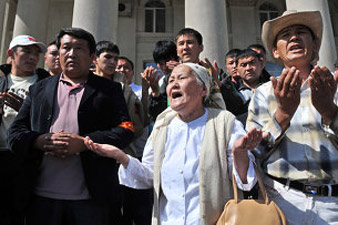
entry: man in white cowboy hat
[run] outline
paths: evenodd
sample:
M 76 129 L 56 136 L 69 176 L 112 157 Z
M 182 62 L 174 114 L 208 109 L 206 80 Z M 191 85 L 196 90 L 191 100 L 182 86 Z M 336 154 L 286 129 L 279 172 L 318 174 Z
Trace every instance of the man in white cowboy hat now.
M 279 79 L 273 78 L 269 82 L 256 89 L 255 93 L 249 106 L 249 112 L 246 129 L 257 128 L 269 133 L 269 137 L 265 146 L 256 152 L 265 175 L 265 182 L 270 199 L 274 200 L 284 213 L 291 224 L 329 224 L 338 223 L 338 141 L 337 89 L 338 73 L 334 77 L 326 67 L 315 66 L 321 42 L 323 25 L 320 11 L 306 11 L 302 12 L 286 11 L 282 16 L 264 23 L 262 31 L 262 39 L 267 49 L 277 62 L 285 67 Z

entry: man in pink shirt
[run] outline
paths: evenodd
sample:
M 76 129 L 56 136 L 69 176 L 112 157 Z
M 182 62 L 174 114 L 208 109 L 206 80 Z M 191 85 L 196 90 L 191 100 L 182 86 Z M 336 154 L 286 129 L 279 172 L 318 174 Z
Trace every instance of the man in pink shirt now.
M 82 225 L 106 225 L 110 222 L 107 213 L 112 204 L 118 208 L 120 203 L 119 195 L 117 194 L 118 184 L 115 161 L 97 155 L 87 150 L 83 142 L 84 137 L 88 136 L 100 143 L 109 143 L 123 148 L 129 144 L 133 136 L 133 127 L 128 115 L 120 84 L 94 75 L 89 69 L 95 53 L 95 40 L 92 34 L 79 28 L 63 28 L 56 39 L 60 54 L 60 63 L 63 73 L 48 78 L 32 86 L 28 95 L 17 117 L 9 131 L 9 143 L 12 150 L 23 159 L 28 168 L 26 177 L 27 181 L 21 191 L 27 192 L 27 196 L 32 198 L 29 203 L 26 221 L 27 225 L 40 225 L 50 224 L 61 225 L 65 224 Z M 119 217 L 117 210 L 115 217 Z

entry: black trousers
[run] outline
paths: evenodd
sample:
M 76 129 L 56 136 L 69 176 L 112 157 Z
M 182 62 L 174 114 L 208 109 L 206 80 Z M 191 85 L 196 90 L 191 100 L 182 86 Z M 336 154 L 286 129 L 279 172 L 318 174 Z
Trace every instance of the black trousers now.
M 104 205 L 94 200 L 60 200 L 52 199 L 38 196 L 34 196 L 31 203 L 29 207 L 26 220 L 26 225 L 102 225 L 115 224 L 114 221 L 109 222 L 114 219 L 111 214 L 111 209 L 108 205 Z
M 24 213 L 23 211 L 24 205 L 20 204 L 22 199 L 19 193 L 21 192 L 20 188 L 23 174 L 22 163 L 9 151 L 0 151 L 0 225 L 23 225 L 24 223 L 23 215 Z
M 122 185 L 123 189 L 123 225 L 150 225 L 151 223 L 153 203 L 153 189 L 141 190 L 133 189 Z

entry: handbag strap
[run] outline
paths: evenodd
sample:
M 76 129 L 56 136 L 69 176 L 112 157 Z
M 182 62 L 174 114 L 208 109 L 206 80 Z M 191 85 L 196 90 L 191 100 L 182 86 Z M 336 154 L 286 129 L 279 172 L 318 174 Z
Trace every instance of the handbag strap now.
M 269 199 L 267 195 L 266 190 L 264 186 L 263 182 L 261 178 L 258 170 L 255 164 L 254 163 L 254 167 L 257 178 L 258 183 L 260 191 L 261 191 L 261 195 L 266 205 L 267 204 L 269 203 Z M 235 203 L 238 203 L 238 192 L 236 180 L 233 172 L 232 175 L 232 180 L 234 196 Z

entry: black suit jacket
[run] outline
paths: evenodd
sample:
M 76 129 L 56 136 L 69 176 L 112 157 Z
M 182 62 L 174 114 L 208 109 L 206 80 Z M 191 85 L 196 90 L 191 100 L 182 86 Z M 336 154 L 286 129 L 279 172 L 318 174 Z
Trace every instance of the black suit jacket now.
M 122 89 L 120 84 L 101 77 L 97 76 L 90 72 L 78 110 L 78 118 L 79 132 L 81 136 L 89 136 L 94 142 L 111 144 L 121 148 L 126 147 L 131 141 L 133 137 L 133 132 L 129 129 L 118 126 L 123 122 L 130 122 L 125 101 L 123 96 Z M 45 133 L 49 133 L 53 116 L 53 109 L 60 77 L 60 75 L 47 78 L 31 86 L 28 94 L 15 120 L 9 130 L 9 137 L 8 139 L 11 150 L 21 157 L 24 161 L 27 172 L 26 180 L 23 185 L 22 191 L 27 192 L 27 196 L 23 197 L 22 201 L 28 200 L 28 196 L 34 188 L 37 172 L 43 156 L 43 152 L 32 147 L 35 140 L 38 136 Z M 94 199 L 106 202 L 111 202 L 119 201 L 120 195 L 114 190 L 118 190 L 117 165 L 115 160 L 109 158 L 101 157 L 90 151 L 85 151 L 80 153 L 86 182 L 89 192 Z

